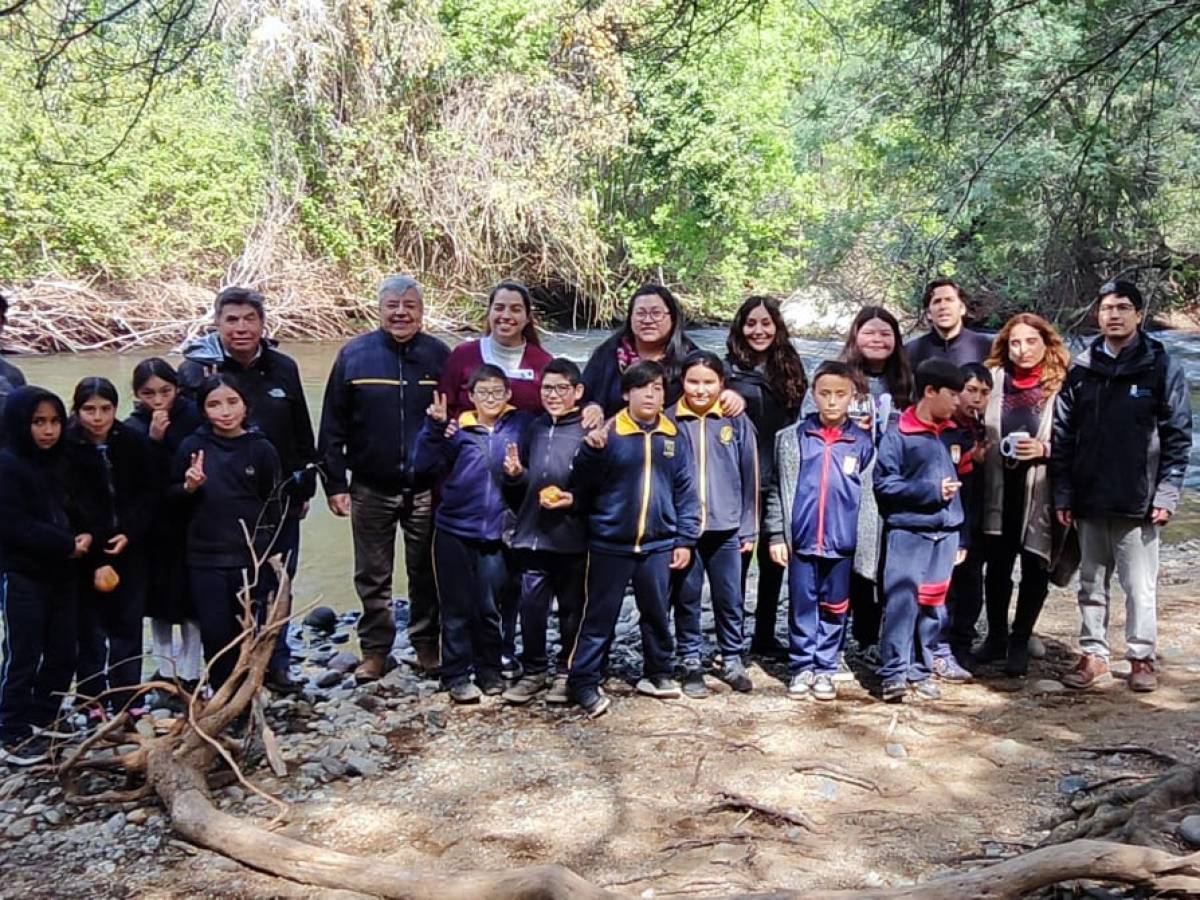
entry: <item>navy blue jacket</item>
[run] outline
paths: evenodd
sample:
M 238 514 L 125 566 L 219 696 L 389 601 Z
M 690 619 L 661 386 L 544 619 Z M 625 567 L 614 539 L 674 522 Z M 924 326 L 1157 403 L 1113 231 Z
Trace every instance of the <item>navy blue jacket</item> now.
M 613 416 L 625 406 L 620 385 L 622 373 L 619 365 L 617 351 L 621 338 L 621 332 L 617 332 L 594 349 L 582 373 L 582 380 L 585 386 L 584 404 L 596 403 L 602 407 L 607 418 Z M 679 358 L 674 360 L 663 360 L 667 373 L 665 388 L 665 403 L 668 408 L 682 395 L 682 383 L 678 368 L 684 357 L 697 348 L 693 341 L 685 334 L 682 339 L 682 345 Z
M 130 430 L 142 435 L 147 441 L 156 467 L 160 490 L 165 490 L 176 453 L 184 440 L 203 426 L 205 422 L 196 405 L 190 398 L 179 393 L 169 412 L 169 425 L 161 441 L 151 440 L 149 436 L 153 412 L 138 403 L 123 424 Z
M 776 478 L 769 493 L 766 520 L 769 542 L 786 542 L 790 553 L 828 558 L 851 557 L 856 549 L 859 511 L 862 493 L 862 475 L 875 452 L 870 433 L 848 419 L 841 427 L 829 428 L 822 425 L 819 414 L 812 414 L 800 422 L 781 430 L 777 437 Z
M 74 563 L 68 562 L 74 551 L 74 533 L 69 520 L 65 477 L 62 465 L 62 441 L 49 451 L 39 450 L 33 443 L 31 428 L 33 412 L 40 403 L 54 397 L 47 391 L 34 387 L 20 387 L 8 396 L 3 415 L 5 447 L 0 453 L 0 572 L 12 572 L 42 581 L 53 581 L 62 575 L 74 572 Z
M 242 529 L 242 521 L 251 534 L 258 554 L 265 553 L 274 539 L 280 519 L 281 465 L 273 444 L 260 432 L 252 430 L 236 438 L 219 437 L 206 425 L 183 441 L 176 454 L 171 473 L 170 497 L 184 506 L 188 515 L 186 560 L 189 566 L 204 567 L 241 568 L 251 565 L 251 558 Z M 184 477 L 193 453 L 204 450 L 205 483 L 190 495 L 184 490 Z
M 682 443 L 676 426 L 663 415 L 654 425 L 641 426 L 625 409 L 615 416 L 605 447 L 597 449 L 584 444 L 578 454 L 571 486 L 577 502 L 588 515 L 590 545 L 610 553 L 640 554 L 681 547 L 693 547 L 700 536 L 700 514 L 693 473 L 686 446 Z
M 964 327 L 955 337 L 948 340 L 944 339 L 934 330 L 907 342 L 903 348 L 914 371 L 920 363 L 930 359 L 940 359 L 947 360 L 960 367 L 969 363 L 982 363 L 990 355 L 992 339 L 986 335 L 978 333 Z
M 429 488 L 431 480 L 417 478 L 414 467 L 414 454 L 418 436 L 450 350 L 443 341 L 421 332 L 402 345 L 381 329 L 352 339 L 340 350 L 327 382 L 320 428 L 320 452 L 327 496 L 348 492 L 348 471 L 363 484 L 388 493 L 396 493 L 405 488 Z
M 949 422 L 936 426 L 921 421 L 916 414 L 916 406 L 905 410 L 896 424 L 888 429 L 881 440 L 873 475 L 873 485 L 878 507 L 888 527 L 919 531 L 958 531 L 964 519 L 960 496 L 956 492 L 948 502 L 942 498 L 942 483 L 943 479 L 959 480 L 957 469 L 942 438 L 942 432 L 953 425 Z
M 585 551 L 587 543 L 586 520 L 579 511 L 577 503 L 566 509 L 549 510 L 541 507 L 539 493 L 544 488 L 551 485 L 566 490 L 571 481 L 574 464 L 585 431 L 580 422 L 581 414 L 576 408 L 557 419 L 547 413 L 538 416 L 527 428 L 520 443 L 520 457 L 524 470 L 517 478 L 504 477 L 505 489 L 509 504 L 516 510 L 516 521 L 511 546 L 517 549 L 577 554 Z
M 682 398 L 672 407 L 668 417 L 677 427 L 688 448 L 688 458 L 692 461 L 697 495 L 700 506 L 700 532 L 736 531 L 740 542 L 755 542 L 758 533 L 760 488 L 757 439 L 748 416 L 728 417 L 723 414 L 719 401 L 704 415 L 699 415 Z
M 743 369 L 727 358 L 727 386 L 738 393 L 746 403 L 745 414 L 754 426 L 758 443 L 760 474 L 760 485 L 765 493 L 774 478 L 775 445 L 776 437 L 780 430 L 796 423 L 799 416 L 799 409 L 789 409 L 782 398 L 772 388 L 761 371 Z
M 460 538 L 479 541 L 500 541 L 513 523 L 503 493 L 503 463 L 508 443 L 518 444 L 531 419 L 530 414 L 508 407 L 492 429 L 480 424 L 474 411 L 464 411 L 458 418 L 459 429 L 448 439 L 444 435 L 446 426 L 427 419 L 417 438 L 414 462 L 416 476 L 428 479 L 443 473 L 448 473 L 441 485 L 439 502 L 434 513 L 436 527 Z

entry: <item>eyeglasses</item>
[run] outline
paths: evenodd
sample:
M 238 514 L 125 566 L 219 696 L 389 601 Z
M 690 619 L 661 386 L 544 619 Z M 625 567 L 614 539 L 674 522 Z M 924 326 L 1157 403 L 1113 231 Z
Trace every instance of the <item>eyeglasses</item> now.
M 574 386 L 570 384 L 547 384 L 543 383 L 540 388 L 541 393 L 561 397 L 566 396 L 572 392 Z
M 472 395 L 478 399 L 485 400 L 492 400 L 503 399 L 508 390 L 504 388 L 481 388 L 477 387 L 472 391 Z
M 637 320 L 657 323 L 668 317 L 670 313 L 663 309 L 642 309 L 634 311 L 632 318 Z
M 1131 303 L 1119 303 L 1110 305 L 1106 304 L 1099 307 L 1099 312 L 1101 315 L 1110 314 L 1116 314 L 1124 316 L 1135 312 L 1136 308 Z

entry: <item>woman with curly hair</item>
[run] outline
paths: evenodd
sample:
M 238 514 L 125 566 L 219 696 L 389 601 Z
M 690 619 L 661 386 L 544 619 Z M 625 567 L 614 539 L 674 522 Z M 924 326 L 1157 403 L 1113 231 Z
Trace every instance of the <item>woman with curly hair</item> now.
M 803 362 L 790 340 L 788 329 L 776 300 L 763 296 L 750 296 L 737 310 L 727 338 L 728 385 L 746 401 L 746 413 L 756 430 L 760 471 L 759 482 L 762 495 L 771 483 L 776 433 L 796 421 L 803 403 L 808 384 Z M 775 636 L 779 597 L 785 569 L 772 561 L 760 522 L 757 556 L 759 569 L 755 623 L 751 652 L 769 655 L 782 655 L 786 649 Z M 748 553 L 742 557 L 742 590 L 745 595 L 745 583 L 752 556 Z M 760 517 L 766 507 L 760 495 L 759 506 Z
M 995 384 L 983 417 L 988 444 L 985 472 L 983 530 L 987 540 L 985 590 L 989 634 L 976 657 L 981 662 L 1004 660 L 1005 673 L 1014 677 L 1028 673 L 1028 642 L 1047 595 L 1055 543 L 1053 531 L 1054 514 L 1048 469 L 1055 397 L 1063 385 L 1070 362 L 1070 354 L 1053 325 L 1034 313 L 1019 313 L 1008 320 L 994 340 L 987 365 Z M 1010 627 L 1008 612 L 1013 585 L 1012 570 L 1018 556 L 1022 569 L 1015 613 Z

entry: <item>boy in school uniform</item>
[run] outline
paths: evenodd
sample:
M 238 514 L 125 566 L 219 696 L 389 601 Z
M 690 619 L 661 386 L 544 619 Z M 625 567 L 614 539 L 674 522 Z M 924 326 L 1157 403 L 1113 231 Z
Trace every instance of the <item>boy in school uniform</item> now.
M 601 689 L 604 662 L 621 609 L 626 587 L 632 582 L 639 612 L 643 654 L 643 676 L 637 685 L 638 692 L 663 699 L 680 697 L 679 687 L 672 677 L 673 645 L 669 619 L 669 584 L 671 572 L 686 570 L 699 535 L 699 508 L 692 470 L 676 426 L 663 415 L 665 380 L 663 366 L 649 360 L 634 364 L 622 374 L 621 386 L 626 405 L 605 428 L 587 435 L 573 471 L 571 490 L 588 517 L 589 541 L 584 607 L 574 649 L 569 661 L 569 692 L 593 719 L 606 711 L 610 702 Z
M 954 566 L 961 561 L 966 549 L 960 550 L 960 529 L 964 521 L 957 468 L 943 439 L 943 432 L 952 427 L 965 379 L 957 365 L 945 360 L 927 360 L 918 367 L 915 380 L 917 403 L 906 410 L 880 441 L 874 474 L 874 492 L 885 523 L 883 581 L 885 597 L 880 648 L 882 660 L 879 670 L 884 702 L 902 702 L 910 687 L 923 699 L 940 699 L 940 691 L 931 678 L 933 660 L 945 618 L 944 606 Z
M 579 405 L 584 390 L 579 367 L 567 358 L 555 358 L 543 369 L 539 391 L 545 412 L 529 425 L 519 446 L 509 445 L 505 460 L 505 489 L 509 504 L 516 512 L 516 525 L 510 542 L 520 571 L 520 620 L 522 639 L 522 677 L 501 695 L 507 703 L 524 705 L 546 689 L 548 668 L 547 629 L 552 602 L 557 599 L 561 640 L 553 682 L 545 701 L 554 704 L 568 704 L 567 663 L 577 631 L 583 600 L 587 539 L 586 523 L 567 487 L 585 433 Z
M 446 396 L 436 392 L 415 445 L 414 468 L 418 478 L 445 474 L 434 518 L 433 563 L 441 613 L 441 679 L 455 704 L 478 703 L 482 694 L 499 695 L 506 687 L 501 671 L 502 633 L 499 601 L 509 577 L 507 553 L 502 539 L 512 518 L 503 497 L 503 468 L 509 446 L 517 444 L 531 417 L 508 404 L 511 394 L 504 371 L 487 363 L 475 371 L 467 383 L 474 408 L 449 421 Z
M 766 521 L 772 561 L 788 568 L 789 596 L 789 696 L 797 700 L 810 695 L 822 701 L 836 699 L 835 676 L 844 639 L 862 488 L 862 473 L 875 453 L 871 435 L 849 419 L 848 410 L 855 396 L 866 392 L 860 376 L 845 362 L 825 362 L 815 372 L 812 393 L 819 410 L 777 434 L 775 475 L 767 499 Z

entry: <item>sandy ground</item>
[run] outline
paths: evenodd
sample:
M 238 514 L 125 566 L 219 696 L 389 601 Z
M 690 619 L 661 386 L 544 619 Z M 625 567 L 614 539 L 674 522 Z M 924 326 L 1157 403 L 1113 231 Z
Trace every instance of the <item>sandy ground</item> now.
M 1136 743 L 1189 759 L 1200 755 L 1200 623 L 1195 566 L 1200 548 L 1189 543 L 1165 553 L 1159 611 L 1163 685 L 1154 695 L 1132 694 L 1120 678 L 1102 690 L 1077 695 L 1046 683 L 1069 665 L 1077 621 L 1072 592 L 1054 590 L 1038 627 L 1049 651 L 1024 680 L 985 675 L 977 684 L 946 687 L 944 700 L 895 707 L 873 700 L 859 684 L 848 685 L 836 703 L 796 702 L 786 698 L 783 669 L 752 667 L 755 693 L 735 696 L 713 678 L 714 695 L 703 701 L 660 701 L 634 696 L 628 684 L 610 681 L 613 709 L 599 721 L 546 707 L 511 708 L 490 697 L 478 708 L 452 709 L 444 693 L 388 698 L 387 708 L 361 716 L 345 734 L 380 732 L 388 738 L 387 762 L 378 776 L 314 784 L 257 776 L 262 785 L 294 799 L 286 832 L 319 845 L 389 859 L 402 866 L 434 871 L 561 862 L 596 883 L 636 897 L 706 896 L 772 888 L 860 887 L 907 883 L 1017 852 L 1043 838 L 1042 823 L 1062 808 L 1072 787 L 1121 774 L 1159 771 L 1162 765 L 1135 754 L 1091 754 L 1084 748 Z M 110 809 L 53 825 L 42 823 L 21 839 L 0 838 L 0 868 L 7 896 L 330 896 L 266 876 L 172 840 L 153 810 L 135 813 L 123 828 L 101 830 Z M 793 824 L 744 811 L 716 808 L 725 794 L 794 812 Z M 298 765 L 326 735 L 304 729 L 286 750 Z M 242 800 L 236 792 L 218 796 L 228 809 L 265 820 L 266 805 Z M 29 803 L 36 785 L 0 793 L 11 803 Z M 1120 599 L 1113 620 L 1114 646 L 1120 650 Z

